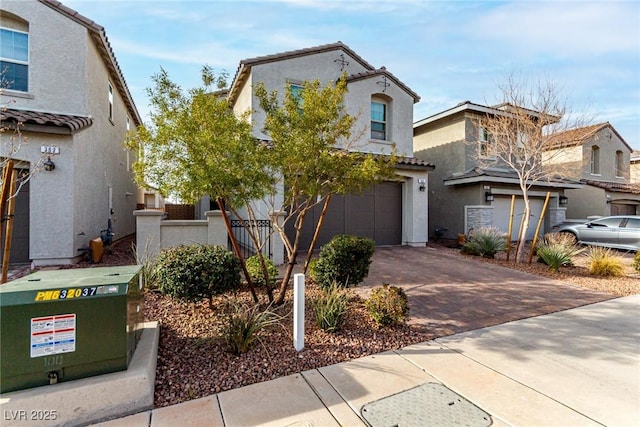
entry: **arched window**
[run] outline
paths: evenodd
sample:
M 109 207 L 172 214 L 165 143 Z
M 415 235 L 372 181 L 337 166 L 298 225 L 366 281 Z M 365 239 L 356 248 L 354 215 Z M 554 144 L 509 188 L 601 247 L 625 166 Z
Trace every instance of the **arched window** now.
M 623 177 L 625 176 L 624 163 L 624 159 L 623 152 L 619 150 L 616 151 L 615 162 L 615 176 L 618 177 Z
M 379 94 L 371 97 L 371 103 L 370 120 L 371 130 L 371 139 L 382 140 L 390 140 L 390 113 L 391 99 L 385 96 Z
M 2 25 L 0 29 L 0 88 L 23 92 L 28 92 L 29 88 L 28 80 L 29 74 L 29 43 L 28 22 L 12 14 L 2 10 Z
M 590 173 L 595 175 L 600 174 L 600 151 L 598 146 L 594 146 L 591 148 L 590 165 Z
M 2 28 L 0 28 L 0 70 L 2 73 L 2 87 L 11 90 L 26 92 L 28 91 L 28 33 L 21 32 Z

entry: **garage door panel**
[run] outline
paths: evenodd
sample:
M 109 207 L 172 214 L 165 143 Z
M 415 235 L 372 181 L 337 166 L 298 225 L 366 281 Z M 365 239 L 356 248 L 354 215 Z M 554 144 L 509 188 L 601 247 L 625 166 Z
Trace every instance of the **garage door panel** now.
M 361 193 L 343 196 L 333 195 L 316 246 L 318 248 L 330 241 L 333 236 L 340 234 L 356 235 L 373 239 L 377 245 L 396 245 L 401 244 L 402 228 L 402 183 L 394 182 L 385 182 L 376 185 L 370 189 Z M 301 248 L 306 249 L 311 241 L 313 234 L 313 225 L 317 222 L 322 210 L 322 206 L 317 206 L 305 223 L 301 240 Z M 294 237 L 295 231 L 292 225 L 287 227 L 287 232 L 290 237 Z
M 496 196 L 493 203 L 493 225 L 504 232 L 508 232 L 510 207 L 511 207 L 511 197 L 500 197 Z M 529 228 L 527 234 L 527 240 L 532 240 L 544 205 L 544 199 L 530 199 L 531 215 L 529 219 Z M 524 200 L 516 198 L 511 239 L 513 241 L 517 240 L 519 228 L 522 221 L 524 209 Z M 539 234 L 544 235 L 544 223 Z
M 361 195 L 350 195 L 346 196 L 345 211 L 345 230 L 346 234 L 375 239 L 375 195 L 372 191 Z

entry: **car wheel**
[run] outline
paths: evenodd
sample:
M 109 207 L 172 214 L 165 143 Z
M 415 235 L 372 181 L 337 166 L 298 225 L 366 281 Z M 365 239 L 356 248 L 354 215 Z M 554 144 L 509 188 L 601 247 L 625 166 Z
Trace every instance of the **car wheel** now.
M 575 234 L 571 232 L 564 231 L 560 233 L 560 234 L 567 239 L 568 242 L 575 245 L 578 243 L 578 240 Z

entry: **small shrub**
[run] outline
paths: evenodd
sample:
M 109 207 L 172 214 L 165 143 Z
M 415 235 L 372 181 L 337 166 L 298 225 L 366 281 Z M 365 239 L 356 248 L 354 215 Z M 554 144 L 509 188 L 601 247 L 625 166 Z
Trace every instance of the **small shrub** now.
M 192 302 L 207 298 L 212 305 L 213 296 L 240 287 L 240 264 L 237 258 L 228 250 L 220 246 L 211 246 L 195 244 L 190 246 L 183 245 L 176 247 L 161 250 L 157 258 L 157 279 L 160 291 L 173 297 Z
M 323 295 L 312 301 L 312 308 L 314 312 L 317 326 L 321 329 L 329 332 L 333 332 L 337 330 L 342 318 L 347 309 L 348 299 L 347 293 L 335 282 L 331 286 L 323 290 Z
M 374 321 L 379 325 L 384 326 L 403 323 L 409 311 L 408 300 L 406 293 L 401 288 L 384 284 L 382 288 L 378 288 L 373 290 L 369 298 L 365 301 L 365 305 Z
M 465 253 L 489 258 L 493 258 L 497 252 L 505 251 L 507 247 L 507 235 L 494 227 L 487 227 L 485 228 L 480 228 L 473 233 L 462 247 L 462 252 Z
M 634 256 L 632 264 L 636 271 L 640 273 L 640 251 L 636 252 L 635 256 Z
M 282 317 L 268 308 L 261 311 L 258 305 L 249 306 L 237 303 L 232 303 L 229 307 L 228 321 L 223 330 L 223 335 L 226 342 L 230 345 L 232 353 L 238 355 L 247 352 L 255 340 L 258 339 L 260 332 L 269 327 L 280 323 Z
M 575 244 L 575 239 L 572 235 L 564 233 L 547 233 L 544 237 L 540 245 L 537 246 L 536 251 L 539 260 L 549 266 L 552 271 L 558 271 L 561 266 L 568 266 L 573 264 L 572 258 L 585 250 Z
M 373 240 L 366 238 L 356 236 L 344 235 L 337 235 L 328 243 L 321 248 L 318 261 L 313 266 L 313 271 L 312 276 L 321 287 L 329 287 L 335 282 L 344 287 L 350 286 L 354 286 L 362 282 L 368 274 L 372 256 L 375 250 L 375 244 Z
M 142 280 L 143 287 L 146 289 L 158 289 L 158 272 L 157 257 L 153 257 L 149 255 L 150 253 L 148 245 L 144 256 L 140 255 L 135 245 L 132 245 L 132 250 L 135 255 L 136 264 L 142 266 L 140 273 Z
M 259 255 L 250 256 L 246 261 L 247 270 L 251 277 L 253 284 L 257 286 L 266 286 L 266 282 Z M 274 288 L 278 274 L 278 270 L 271 259 L 265 257 L 264 260 L 267 270 L 268 275 L 269 287 Z
M 601 276 L 622 276 L 624 273 L 624 265 L 621 259 L 613 255 L 611 249 L 600 247 L 590 247 L 589 258 L 590 258 L 589 271 L 590 274 Z

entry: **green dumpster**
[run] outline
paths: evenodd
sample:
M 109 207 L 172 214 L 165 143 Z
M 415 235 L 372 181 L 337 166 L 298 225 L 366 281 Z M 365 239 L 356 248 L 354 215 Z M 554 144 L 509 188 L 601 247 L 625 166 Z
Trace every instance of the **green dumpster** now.
M 118 371 L 126 370 L 131 360 L 142 331 L 143 321 L 141 266 L 119 266 L 94 268 L 41 271 L 0 286 L 0 393 L 40 386 Z

